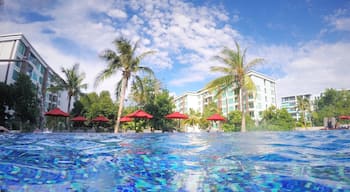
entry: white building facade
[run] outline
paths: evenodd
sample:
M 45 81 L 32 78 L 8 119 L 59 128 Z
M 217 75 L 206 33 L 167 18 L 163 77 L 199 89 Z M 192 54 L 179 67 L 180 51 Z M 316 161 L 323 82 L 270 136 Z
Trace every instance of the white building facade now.
M 300 111 L 300 109 L 298 109 L 298 98 L 305 99 L 309 100 L 310 110 L 305 112 L 306 118 L 307 121 L 311 121 L 311 112 L 313 111 L 314 107 L 314 102 L 316 97 L 311 95 L 312 94 L 303 94 L 299 95 L 287 96 L 281 98 L 281 107 L 282 109 L 286 109 L 289 114 L 291 114 L 294 119 L 299 120 L 302 116 L 303 111 Z
M 53 71 L 53 70 L 42 58 L 34 48 L 29 42 L 23 34 L 19 33 L 17 34 L 12 34 L 0 35 L 0 82 L 4 82 L 7 84 L 11 84 L 15 82 L 18 78 L 18 74 L 23 73 L 29 76 L 31 80 L 37 89 L 38 97 L 41 102 L 41 112 L 43 113 L 53 108 L 58 107 L 67 113 L 68 102 L 67 91 L 61 91 L 57 93 L 53 93 L 46 90 L 52 85 L 54 76 L 59 77 L 59 75 Z
M 196 111 L 203 113 L 204 107 L 211 102 L 215 102 L 220 110 L 221 110 L 224 116 L 226 116 L 232 111 L 239 110 L 239 97 L 234 91 L 234 87 L 228 87 L 220 96 L 215 97 L 215 92 L 204 89 L 202 89 L 196 92 L 188 92 L 181 96 L 175 98 L 176 110 L 188 114 L 191 108 Z M 254 120 L 261 120 L 262 112 L 271 106 L 276 106 L 276 91 L 275 80 L 260 73 L 251 70 L 248 74 L 254 83 L 256 88 L 256 91 L 243 97 L 243 103 L 246 110 Z

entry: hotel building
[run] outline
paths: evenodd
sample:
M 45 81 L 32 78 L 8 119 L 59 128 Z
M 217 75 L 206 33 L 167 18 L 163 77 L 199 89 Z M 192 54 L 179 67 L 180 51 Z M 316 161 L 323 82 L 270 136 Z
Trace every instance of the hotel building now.
M 298 109 L 298 98 L 305 99 L 309 100 L 310 107 L 310 112 L 307 112 L 306 113 L 306 117 L 307 121 L 311 121 L 311 111 L 313 111 L 315 98 L 310 94 L 302 94 L 300 95 L 289 96 L 283 97 L 281 99 L 281 106 L 282 110 L 283 108 L 287 110 L 289 114 L 291 114 L 294 119 L 298 120 L 300 119 L 303 112 Z
M 18 77 L 18 73 L 23 73 L 29 76 L 33 83 L 37 87 L 38 98 L 40 99 L 41 107 L 41 114 L 53 108 L 58 107 L 67 112 L 68 100 L 66 91 L 62 91 L 55 93 L 47 91 L 47 88 L 54 84 L 53 79 L 55 77 L 59 77 L 53 70 L 43 59 L 34 48 L 22 33 L 12 34 L 0 35 L 0 82 L 4 82 L 7 84 L 11 84 L 15 82 Z
M 229 112 L 239 109 L 239 103 L 238 101 L 239 97 L 234 91 L 234 87 L 229 87 L 228 89 L 224 90 L 222 94 L 216 97 L 214 91 L 210 91 L 206 89 L 202 89 L 196 92 L 189 92 L 175 98 L 176 110 L 188 114 L 190 109 L 203 113 L 204 107 L 211 102 L 215 102 L 220 110 L 221 110 L 224 116 L 227 116 Z M 261 120 L 262 112 L 271 106 L 276 106 L 276 98 L 275 81 L 269 77 L 262 74 L 251 70 L 248 74 L 254 83 L 256 88 L 255 94 L 248 94 L 244 99 L 243 105 L 247 111 L 254 120 Z

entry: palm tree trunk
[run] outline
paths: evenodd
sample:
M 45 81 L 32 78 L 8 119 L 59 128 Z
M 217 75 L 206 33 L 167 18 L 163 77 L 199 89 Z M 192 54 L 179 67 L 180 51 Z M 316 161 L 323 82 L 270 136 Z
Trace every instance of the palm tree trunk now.
M 68 107 L 67 111 L 68 109 L 67 113 L 71 112 L 70 111 L 71 101 L 72 96 L 70 95 L 69 94 L 68 103 Z M 69 117 L 66 119 L 66 127 L 68 128 L 68 132 L 70 132 Z
M 123 77 L 122 83 L 121 92 L 119 100 L 119 106 L 117 120 L 116 124 L 114 128 L 114 133 L 118 133 L 120 124 L 120 120 L 123 108 L 125 96 L 127 85 L 127 79 L 128 81 L 127 77 Z
M 246 125 L 245 112 L 245 108 L 243 104 L 243 90 L 241 87 L 239 90 L 239 95 L 240 105 L 242 117 L 241 118 L 241 132 L 246 132 Z

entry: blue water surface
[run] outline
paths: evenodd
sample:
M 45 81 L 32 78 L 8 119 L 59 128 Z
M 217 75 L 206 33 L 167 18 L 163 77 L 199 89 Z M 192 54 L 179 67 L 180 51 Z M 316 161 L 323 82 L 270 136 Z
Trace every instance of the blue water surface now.
M 201 133 L 193 134 L 185 133 L 157 134 L 57 134 L 0 134 L 0 191 L 7 191 L 141 191 L 303 191 L 350 191 L 350 130 L 341 130 L 339 131 L 288 132 L 213 133 Z

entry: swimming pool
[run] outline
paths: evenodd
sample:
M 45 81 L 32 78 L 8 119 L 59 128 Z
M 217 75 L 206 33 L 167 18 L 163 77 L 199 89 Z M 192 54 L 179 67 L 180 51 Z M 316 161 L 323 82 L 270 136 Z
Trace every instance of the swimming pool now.
M 119 135 L 107 134 L 0 134 L 0 189 L 8 191 L 279 191 L 350 191 L 350 131 L 346 130 L 339 131 L 295 132 L 260 132 L 238 133 L 209 133 L 187 134 L 182 133 L 162 134 L 125 134 Z

